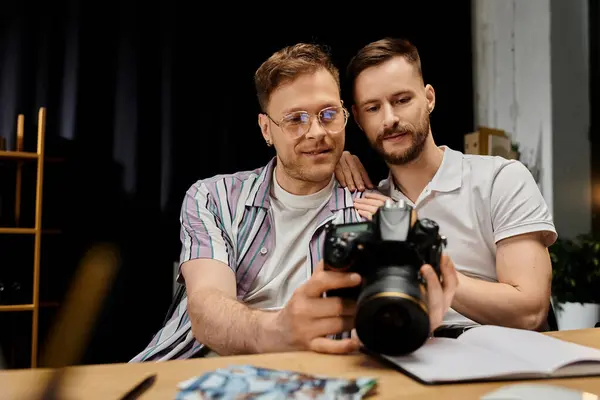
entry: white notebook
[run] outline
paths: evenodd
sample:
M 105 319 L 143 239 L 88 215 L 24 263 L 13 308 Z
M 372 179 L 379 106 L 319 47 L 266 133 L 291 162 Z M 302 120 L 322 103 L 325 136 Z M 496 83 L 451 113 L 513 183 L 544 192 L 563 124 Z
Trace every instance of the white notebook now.
M 431 338 L 421 348 L 409 355 L 397 357 L 378 355 L 408 375 L 426 384 L 437 384 L 476 381 L 538 379 L 564 377 L 600 375 L 600 350 L 560 340 L 537 332 L 494 326 L 480 326 L 467 331 L 456 339 L 448 338 Z M 598 329 L 598 341 L 600 345 L 600 329 Z

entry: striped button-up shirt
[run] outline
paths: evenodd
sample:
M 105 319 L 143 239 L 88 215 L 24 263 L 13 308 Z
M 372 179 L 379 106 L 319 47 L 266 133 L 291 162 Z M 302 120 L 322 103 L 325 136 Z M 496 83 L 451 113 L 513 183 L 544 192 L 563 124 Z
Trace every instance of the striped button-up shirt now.
M 180 264 L 193 259 L 206 258 L 218 260 L 228 265 L 235 274 L 237 283 L 237 299 L 242 302 L 270 253 L 275 235 L 269 211 L 271 179 L 275 163 L 275 158 L 266 166 L 259 169 L 227 175 L 221 175 L 198 181 L 187 191 L 181 210 L 180 221 L 181 225 L 180 236 L 182 244 Z M 190 319 L 187 310 L 187 300 L 185 295 L 171 317 L 143 351 L 133 358 L 131 362 L 169 360 L 191 358 L 205 346 L 193 338 Z M 362 196 L 361 192 L 352 193 L 346 188 L 342 188 L 336 181 L 329 203 L 318 215 L 318 227 L 313 234 L 307 249 L 307 259 L 312 270 L 321 259 L 325 228 L 327 222 L 340 223 L 363 221 L 354 208 L 353 199 Z M 180 273 L 178 282 L 183 283 Z

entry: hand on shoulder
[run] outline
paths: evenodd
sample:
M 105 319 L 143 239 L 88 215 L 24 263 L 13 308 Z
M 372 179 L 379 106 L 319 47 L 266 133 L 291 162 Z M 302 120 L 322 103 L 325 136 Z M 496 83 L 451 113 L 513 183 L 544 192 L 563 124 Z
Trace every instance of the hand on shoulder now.
M 353 192 L 357 190 L 361 192 L 367 189 L 375 189 L 375 185 L 371 181 L 368 174 L 363 165 L 357 156 L 352 154 L 348 151 L 344 151 L 335 169 L 335 176 L 341 186 L 346 187 Z

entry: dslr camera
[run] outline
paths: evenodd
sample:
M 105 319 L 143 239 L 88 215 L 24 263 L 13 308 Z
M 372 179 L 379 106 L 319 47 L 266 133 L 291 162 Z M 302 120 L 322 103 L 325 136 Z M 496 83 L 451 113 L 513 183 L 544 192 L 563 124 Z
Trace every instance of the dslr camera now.
M 441 279 L 440 261 L 443 250 L 447 243 L 446 237 L 440 236 L 438 224 L 430 219 L 419 219 L 414 208 L 404 201 L 394 202 L 388 200 L 373 216 L 372 221 L 342 224 L 329 223 L 325 228 L 324 257 L 325 268 L 333 271 L 358 272 L 362 277 L 362 284 L 356 287 L 339 289 L 327 292 L 327 297 L 340 296 L 358 301 L 355 319 L 355 328 L 366 349 L 381 354 L 396 356 L 410 353 L 422 346 L 429 336 L 430 328 L 425 281 L 419 271 L 424 264 L 430 264 Z

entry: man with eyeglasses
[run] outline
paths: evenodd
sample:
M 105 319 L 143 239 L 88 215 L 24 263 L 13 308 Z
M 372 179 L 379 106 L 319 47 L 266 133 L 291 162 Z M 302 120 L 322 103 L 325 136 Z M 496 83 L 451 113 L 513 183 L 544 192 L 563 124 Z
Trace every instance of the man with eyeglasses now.
M 430 123 L 430 114 L 435 106 L 435 93 L 432 86 L 424 83 L 419 55 L 415 46 L 406 40 L 386 38 L 369 44 L 360 50 L 348 65 L 348 73 L 353 89 L 353 113 L 356 121 L 375 149 L 386 162 L 390 170 L 389 177 L 381 182 L 378 189 L 381 193 L 368 194 L 355 201 L 355 207 L 363 217 L 368 218 L 389 198 L 407 201 L 416 208 L 419 215 L 435 220 L 448 240 L 447 250 L 457 267 L 459 283 L 452 305 L 436 335 L 456 337 L 467 329 L 482 324 L 490 324 L 530 330 L 548 330 L 547 320 L 551 290 L 551 262 L 547 249 L 557 238 L 552 216 L 532 175 L 522 163 L 498 157 L 467 155 L 447 147 L 435 145 Z M 342 174 L 338 175 L 343 185 L 359 186 L 360 174 Z M 341 163 L 349 171 L 348 165 L 361 169 L 349 155 L 345 155 Z
M 264 168 L 200 180 L 187 191 L 181 211 L 181 237 L 182 245 L 179 281 L 185 285 L 187 294 L 164 327 L 155 336 L 147 348 L 131 361 L 153 361 L 187 358 L 202 355 L 225 355 L 306 350 L 328 353 L 348 353 L 358 349 L 359 341 L 351 333 L 356 303 L 336 297 L 325 298 L 322 294 L 328 290 L 356 286 L 362 281 L 359 275 L 324 270 L 321 259 L 325 226 L 328 222 L 341 223 L 356 222 L 362 219 L 354 208 L 354 199 L 363 195 L 341 187 L 334 177 L 334 170 L 340 159 L 345 143 L 345 128 L 349 115 L 340 98 L 339 73 L 326 52 L 314 45 L 298 44 L 278 51 L 262 64 L 255 74 L 256 91 L 261 110 L 258 121 L 265 143 L 275 148 L 276 155 Z M 456 285 L 455 269 L 449 261 L 442 264 L 443 285 L 430 266 L 423 266 L 422 271 L 428 286 L 428 303 L 432 328 L 436 327 L 450 304 Z

